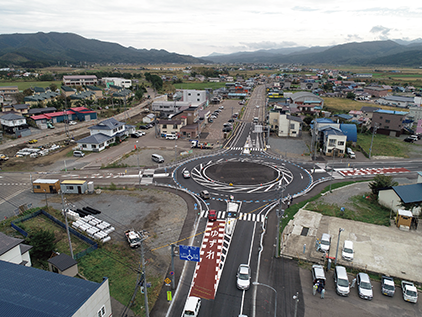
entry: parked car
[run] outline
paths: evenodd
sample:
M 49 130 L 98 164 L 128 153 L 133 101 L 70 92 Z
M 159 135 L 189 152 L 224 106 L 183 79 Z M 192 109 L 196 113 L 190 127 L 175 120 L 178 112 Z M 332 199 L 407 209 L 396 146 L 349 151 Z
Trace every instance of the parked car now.
M 213 121 L 212 117 L 211 119 L 210 117 L 208 120 L 209 123 L 212 123 Z
M 394 279 L 391 277 L 383 275 L 381 278 L 381 293 L 384 295 L 388 296 L 393 297 L 395 293 L 395 288 Z
M 416 288 L 412 282 L 406 281 L 404 279 L 401 283 L 401 285 L 403 297 L 404 300 L 409 302 L 416 303 L 417 303 L 418 297 L 418 292 Z
M 228 122 L 233 123 L 235 120 L 232 118 L 228 120 Z
M 324 269 L 322 265 L 318 265 L 314 264 L 316 265 L 312 265 L 312 270 L 311 268 L 312 273 L 313 285 L 317 284 L 318 282 L 324 286 L 326 281 Z
M 356 279 L 358 294 L 360 298 L 368 300 L 372 300 L 373 298 L 373 289 L 372 291 L 373 286 L 372 285 L 368 274 L 366 273 L 360 272 L 359 274 L 358 272 Z
M 250 286 L 250 281 L 251 277 L 250 268 L 248 264 L 240 264 L 238 268 L 237 275 L 236 274 L 237 280 L 237 288 L 241 290 L 248 290 Z
M 416 141 L 412 138 L 408 137 L 407 137 L 404 139 L 404 142 L 412 143 Z
M 69 125 L 75 125 L 78 123 L 75 121 L 71 121 L 70 120 Z
M 348 296 L 350 292 L 349 282 L 347 272 L 345 267 L 337 265 L 335 268 L 333 276 L 336 290 L 336 293 L 341 296 Z
M 27 142 L 30 144 L 34 144 L 38 142 L 38 140 L 37 139 L 33 139 Z
M 217 217 L 216 210 L 209 210 L 208 216 L 208 220 L 211 221 L 216 221 L 217 219 Z
M 329 234 L 325 233 L 323 233 L 321 238 L 319 247 L 319 251 L 324 252 L 324 253 L 329 251 L 331 242 L 331 236 Z
M 354 253 L 353 242 L 348 240 L 345 240 L 343 246 L 342 255 L 343 259 L 348 261 L 352 261 L 354 257 Z
M 130 136 L 133 138 L 138 138 L 142 136 L 138 133 L 136 131 L 134 134 L 133 132 Z
M 185 179 L 190 178 L 190 172 L 188 170 L 184 170 L 182 173 L 182 174 Z
M 74 151 L 73 152 L 73 156 L 78 157 L 83 157 L 85 155 L 84 152 L 76 150 Z
M 347 153 L 349 157 L 355 159 L 356 157 L 355 153 L 354 153 L 350 147 L 347 147 Z
M 177 140 L 178 138 L 179 137 L 175 134 L 167 134 L 166 137 L 167 140 Z

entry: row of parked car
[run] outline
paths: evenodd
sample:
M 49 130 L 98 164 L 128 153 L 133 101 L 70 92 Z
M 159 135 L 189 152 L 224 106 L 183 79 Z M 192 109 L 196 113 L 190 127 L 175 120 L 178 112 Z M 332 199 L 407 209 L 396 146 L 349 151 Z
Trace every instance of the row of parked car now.
M 373 287 L 369 276 L 367 273 L 361 272 L 357 274 L 355 279 L 350 284 L 348 274 L 344 266 L 336 266 L 333 275 L 336 293 L 341 296 L 348 296 L 350 293 L 350 288 L 356 287 L 360 298 L 368 300 L 373 300 Z M 416 303 L 418 298 L 418 293 L 416 288 L 412 282 L 402 280 L 401 285 L 403 298 L 404 300 L 412 303 Z M 312 265 L 312 271 L 313 285 L 322 286 L 321 289 L 325 287 L 326 280 L 323 265 Z M 395 285 L 393 277 L 382 276 L 381 283 L 381 294 L 392 297 L 395 293 Z

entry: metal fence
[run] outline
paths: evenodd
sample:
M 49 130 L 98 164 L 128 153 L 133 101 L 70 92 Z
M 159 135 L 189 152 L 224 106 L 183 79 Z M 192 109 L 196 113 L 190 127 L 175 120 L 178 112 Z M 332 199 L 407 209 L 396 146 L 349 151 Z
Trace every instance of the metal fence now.
M 18 224 L 33 218 L 41 214 L 45 215 L 45 216 L 58 225 L 64 229 L 67 229 L 64 223 L 57 219 L 53 216 L 41 209 L 31 214 L 22 217 L 16 220 L 11 222 L 11 227 L 20 233 L 25 237 L 28 237 L 28 232 L 18 226 Z M 85 255 L 97 249 L 99 245 L 94 241 L 77 231 L 70 227 L 69 226 L 69 231 L 74 235 L 83 241 L 89 244 L 90 247 L 74 255 L 74 259 L 79 259 Z

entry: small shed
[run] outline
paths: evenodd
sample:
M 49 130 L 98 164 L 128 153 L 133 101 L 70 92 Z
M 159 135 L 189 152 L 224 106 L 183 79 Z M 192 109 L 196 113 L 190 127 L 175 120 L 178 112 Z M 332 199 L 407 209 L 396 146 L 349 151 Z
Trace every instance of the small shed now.
M 67 194 L 83 194 L 87 192 L 88 188 L 88 182 L 85 180 L 63 180 L 60 185 L 60 186 L 62 193 Z
M 73 259 L 73 258 L 66 254 L 62 253 L 57 255 L 53 257 L 48 260 L 49 271 L 60 274 L 72 277 L 76 276 L 78 274 L 78 270 L 77 261 Z
M 60 183 L 59 179 L 38 179 L 33 182 L 33 192 L 36 193 L 57 193 L 60 189 Z
M 411 211 L 400 209 L 398 209 L 396 221 L 397 227 L 399 227 L 400 229 L 401 226 L 410 228 L 412 221 L 413 215 Z

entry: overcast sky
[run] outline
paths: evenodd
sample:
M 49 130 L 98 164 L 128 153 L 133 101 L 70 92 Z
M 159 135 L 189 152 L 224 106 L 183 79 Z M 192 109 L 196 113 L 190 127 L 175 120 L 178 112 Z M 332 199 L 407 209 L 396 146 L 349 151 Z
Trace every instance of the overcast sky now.
M 327 0 L 298 0 L 294 1 L 252 0 L 235 1 L 227 0 L 194 1 L 190 0 L 127 0 L 121 1 L 75 0 L 66 2 L 46 0 L 0 0 L 0 34 L 48 32 L 66 32 L 75 33 L 86 38 L 118 43 L 126 47 L 163 49 L 172 52 L 197 56 L 207 56 L 214 52 L 221 53 L 298 46 L 326 46 L 347 43 L 391 39 L 399 39 L 412 40 L 422 36 L 422 1 L 370 0 L 337 1 Z

